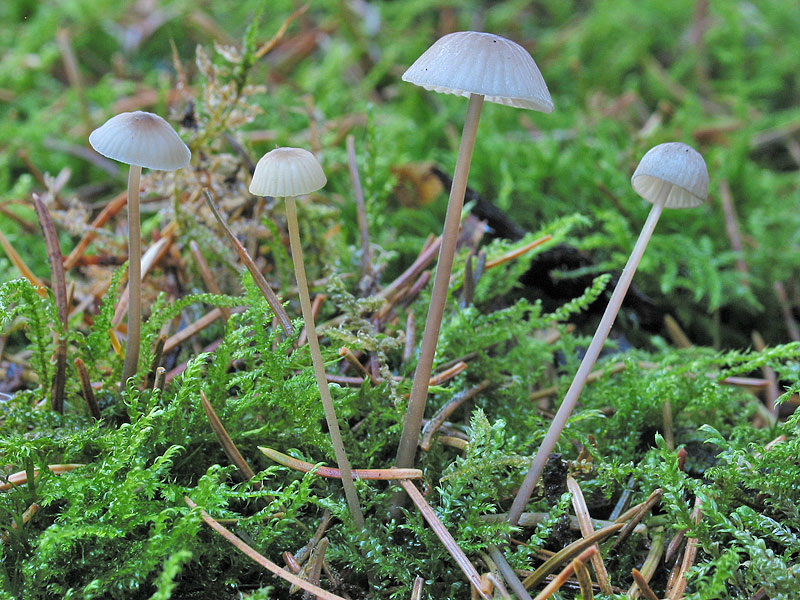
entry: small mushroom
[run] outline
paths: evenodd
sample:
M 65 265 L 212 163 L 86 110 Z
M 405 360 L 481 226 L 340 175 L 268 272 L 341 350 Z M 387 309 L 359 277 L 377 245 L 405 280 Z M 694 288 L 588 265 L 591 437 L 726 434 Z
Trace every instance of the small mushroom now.
M 364 520 L 353 481 L 352 470 L 346 454 L 326 376 L 312 311 L 300 240 L 295 197 L 311 193 L 323 187 L 327 181 L 321 166 L 312 153 L 301 148 L 276 148 L 263 156 L 257 163 L 249 189 L 252 194 L 259 196 L 285 197 L 290 243 L 300 299 L 312 361 L 336 458 L 349 507 L 356 526 L 363 527 Z
M 141 329 L 141 261 L 139 195 L 139 186 L 142 167 L 168 171 L 180 169 L 188 165 L 191 158 L 191 152 L 168 122 L 159 116 L 148 112 L 137 111 L 118 114 L 90 133 L 89 142 L 95 151 L 107 157 L 130 165 L 127 195 L 129 234 L 129 280 L 130 300 L 128 322 L 128 336 L 122 376 L 122 388 L 124 389 L 128 378 L 135 374 L 138 364 Z
M 419 57 L 403 75 L 402 79 L 431 91 L 469 97 L 469 103 L 448 204 L 432 294 L 418 361 L 396 459 L 396 467 L 409 467 L 413 465 L 425 407 L 428 389 L 455 254 L 468 174 L 482 106 L 485 101 L 549 113 L 553 110 L 553 104 L 545 82 L 534 60 L 526 50 L 514 42 L 494 34 L 468 31 L 448 34 L 441 38 Z
M 700 206 L 707 199 L 709 182 L 707 168 L 703 158 L 696 150 L 683 143 L 671 142 L 656 146 L 646 153 L 635 170 L 631 180 L 634 191 L 651 204 L 651 209 L 638 239 L 613 292 L 607 307 L 570 387 L 567 392 L 529 469 L 509 512 L 509 523 L 516 525 L 534 489 L 581 392 L 607 338 L 640 261 L 658 220 L 664 208 L 688 208 Z

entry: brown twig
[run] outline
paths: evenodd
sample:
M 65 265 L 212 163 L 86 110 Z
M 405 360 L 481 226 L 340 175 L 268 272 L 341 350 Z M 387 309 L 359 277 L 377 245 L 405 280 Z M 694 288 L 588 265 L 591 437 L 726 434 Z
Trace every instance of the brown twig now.
M 794 341 L 800 341 L 800 329 L 794 317 L 783 283 L 779 281 L 773 283 L 777 298 L 781 308 L 789 337 Z
M 405 365 L 412 360 L 416 343 L 416 335 L 415 318 L 413 312 L 409 310 L 408 313 L 406 323 L 404 349 L 403 348 L 402 363 Z
M 27 484 L 28 480 L 28 475 L 27 471 L 19 471 L 8 476 L 5 481 L 0 482 L 0 491 L 6 491 L 16 486 L 21 486 Z M 84 464 L 52 464 L 47 467 L 54 475 L 58 475 L 72 471 L 80 467 L 85 466 Z M 38 477 L 39 473 L 39 469 L 34 469 L 34 478 Z
M 726 231 L 732 248 L 736 254 L 736 269 L 741 273 L 741 284 L 746 288 L 750 287 L 748 278 L 749 274 L 749 270 L 743 256 L 743 246 L 740 233 L 739 225 L 729 184 L 725 178 L 720 181 L 720 199 L 725 219 Z
M 647 600 L 659 600 L 658 596 L 653 591 L 650 587 L 648 582 L 639 570 L 635 568 L 632 571 L 633 578 L 643 597 Z
M 578 581 L 581 593 L 581 600 L 593 600 L 594 596 L 591 576 L 585 562 L 578 559 L 573 559 L 572 562 L 573 571 Z
M 644 582 L 649 586 L 649 582 L 653 576 L 660 563 L 664 548 L 664 538 L 665 536 L 663 527 L 658 527 L 654 532 L 651 540 L 650 549 L 643 563 L 639 573 Z M 643 586 L 640 590 L 638 583 L 634 582 L 627 592 L 627 596 L 635 600 L 645 589 Z
M 451 555 L 464 573 L 473 588 L 477 590 L 482 598 L 489 600 L 491 599 L 482 589 L 479 575 L 474 567 L 430 506 L 413 483 L 406 480 L 400 480 L 400 484 L 420 511 L 423 517 Z
M 324 600 L 345 600 L 343 597 L 336 595 L 306 581 L 282 568 L 257 552 L 215 520 L 205 511 L 200 508 L 200 515 L 203 521 L 243 553 L 275 575 L 305 590 L 315 594 Z M 192 510 L 198 507 L 187 495 L 185 502 Z
M 378 379 L 371 373 L 364 366 L 348 347 L 343 346 L 339 348 L 338 354 L 346 360 L 348 364 L 352 365 L 363 377 L 369 378 L 373 385 L 380 385 Z
M 491 544 L 488 547 L 489 554 L 500 572 L 505 581 L 510 587 L 519 600 L 531 600 L 529 593 L 517 576 L 517 575 L 507 561 L 497 545 Z
M 311 311 L 312 317 L 316 320 L 317 317 L 323 303 L 326 299 L 328 295 L 320 293 L 315 296 L 312 304 Z M 299 348 L 306 344 L 307 340 L 307 328 L 304 326 L 301 332 L 296 345 Z
M 677 579 L 669 593 L 668 600 L 676 600 L 683 597 L 688 582 L 685 575 L 694 563 L 698 549 L 698 542 L 696 538 L 688 538 L 683 559 Z M 702 500 L 698 495 L 695 499 L 695 506 L 691 518 L 697 524 L 702 516 Z
M 537 584 L 564 562 L 573 558 L 592 546 L 601 542 L 610 536 L 621 530 L 625 526 L 621 523 L 617 523 L 595 531 L 591 536 L 583 537 L 567 546 L 548 559 L 523 581 L 523 585 L 527 588 Z
M 688 348 L 693 346 L 691 341 L 682 329 L 676 319 L 667 313 L 664 317 L 664 324 L 668 334 L 674 345 L 678 348 Z
M 412 589 L 412 593 L 410 599 L 411 600 L 421 600 L 424 582 L 423 578 L 418 575 L 415 579 Z
M 201 390 L 200 395 L 203 408 L 209 420 L 211 427 L 215 434 L 227 457 L 238 469 L 241 477 L 244 481 L 248 481 L 254 478 L 255 473 L 241 454 L 225 429 L 203 391 Z
M 552 235 L 548 234 L 529 243 L 521 247 L 511 251 L 496 258 L 486 261 L 485 265 L 485 269 L 488 270 L 515 259 L 540 246 L 547 242 L 552 240 Z
M 102 416 L 94 394 L 90 379 L 84 362 L 79 358 L 75 358 L 74 363 L 78 372 L 83 396 L 91 415 L 96 419 L 101 420 Z
M 193 239 L 190 243 L 190 250 L 194 258 L 206 286 L 211 293 L 221 295 L 222 293 L 218 284 L 203 253 L 196 242 Z M 231 314 L 229 308 L 220 307 L 220 311 L 223 319 L 227 322 Z
M 767 407 L 773 416 L 777 417 L 779 410 L 779 406 L 775 403 L 780 394 L 778 384 L 778 380 L 775 371 L 768 365 L 762 365 L 762 373 L 764 378 L 768 383 L 766 393 Z M 758 331 L 751 332 L 751 338 L 753 342 L 754 349 L 759 352 L 763 351 L 766 347 L 763 337 Z
M 483 380 L 477 385 L 469 389 L 456 394 L 432 416 L 423 427 L 420 445 L 421 449 L 427 451 L 430 449 L 433 437 L 441 426 L 454 411 L 466 401 L 474 397 L 490 385 L 490 380 Z
M 453 378 L 467 369 L 467 363 L 463 362 L 459 362 L 453 366 L 443 371 L 432 376 L 429 381 L 428 387 L 439 386 Z
M 645 502 L 641 503 L 638 510 L 629 518 L 612 546 L 612 550 L 621 544 L 635 529 L 647 513 L 651 511 L 654 506 L 659 503 L 663 495 L 663 490 L 657 487 L 650 495 Z
M 574 565 L 576 561 L 583 564 L 594 556 L 598 550 L 595 544 L 579 554 L 576 559 L 570 562 L 533 600 L 545 600 L 554 594 L 572 575 L 574 571 Z
M 572 476 L 568 476 L 566 480 L 567 489 L 571 493 L 573 508 L 579 524 L 581 533 L 584 538 L 590 536 L 594 531 L 592 521 L 581 489 L 577 481 Z M 599 584 L 604 593 L 611 593 L 611 587 L 606 568 L 599 551 L 599 547 L 596 543 L 593 547 L 595 551 L 591 556 L 591 561 Z
M 204 329 L 223 316 L 220 308 L 214 308 L 203 316 L 185 327 L 166 339 L 164 346 L 164 352 L 169 352 Z
M 56 367 L 52 385 L 51 410 L 63 414 L 66 379 L 67 342 L 66 334 L 68 327 L 67 297 L 61 251 L 56 231 L 48 210 L 38 194 L 31 195 L 45 241 L 51 272 L 51 284 L 60 321 L 63 329 L 57 343 L 55 354 Z
M 123 192 L 117 196 L 108 204 L 103 209 L 97 216 L 87 230 L 83 237 L 64 261 L 64 269 L 68 270 L 74 267 L 85 252 L 99 230 L 113 217 L 120 212 L 127 202 L 127 192 Z
M 346 144 L 350 177 L 353 187 L 353 192 L 356 205 L 359 231 L 361 244 L 361 275 L 362 279 L 372 275 L 372 261 L 365 202 L 363 189 L 359 175 L 355 151 L 354 139 L 353 135 L 348 135 L 346 139 Z
M 40 508 L 40 505 L 36 503 L 32 503 L 21 515 L 21 524 L 23 525 L 27 524 Z M 2 534 L 0 534 L 0 543 L 6 543 L 9 538 L 9 532 L 5 532 Z M 17 529 L 18 525 L 18 521 L 14 521 L 11 525 L 11 529 Z
M 30 283 L 35 287 L 37 292 L 41 297 L 45 297 L 47 293 L 45 285 L 29 268 L 16 251 L 4 234 L 0 230 L 0 244 L 3 248 L 11 262 Z
M 341 479 L 341 472 L 337 468 L 315 465 L 295 458 L 270 448 L 259 446 L 259 450 L 268 457 L 282 465 L 304 473 L 313 471 L 317 475 L 328 478 Z M 388 468 L 386 469 L 352 469 L 353 480 L 361 479 L 366 480 L 389 480 L 422 479 L 422 471 L 418 469 L 406 469 Z
M 258 49 L 254 54 L 254 60 L 258 60 L 271 51 L 272 51 L 283 38 L 292 22 L 307 11 L 310 6 L 310 2 L 296 9 L 283 23 L 275 35 Z
M 291 336 L 294 331 L 291 321 L 282 304 L 270 286 L 245 249 L 233 233 L 225 222 L 214 201 L 208 189 L 204 187 L 203 191 L 208 205 L 211 209 L 217 221 L 222 227 L 231 243 L 242 261 L 250 273 L 256 285 L 264 296 L 273 312 L 278 319 L 287 336 Z

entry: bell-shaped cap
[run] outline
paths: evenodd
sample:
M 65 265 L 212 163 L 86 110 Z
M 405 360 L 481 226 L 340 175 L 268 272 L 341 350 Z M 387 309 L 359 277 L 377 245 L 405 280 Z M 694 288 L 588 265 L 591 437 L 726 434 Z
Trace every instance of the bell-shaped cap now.
M 314 155 L 305 149 L 284 147 L 274 149 L 263 156 L 257 163 L 249 189 L 250 193 L 259 196 L 272 196 L 276 197 L 297 196 L 311 193 L 325 186 L 327 179 L 320 164 Z
M 649 150 L 641 160 L 632 177 L 631 182 L 633 190 L 650 203 L 663 202 L 666 208 L 689 208 L 698 206 L 706 201 L 708 194 L 709 177 L 704 159 L 698 152 L 688 145 L 678 142 L 671 142 L 658 145 Z
M 111 118 L 89 135 L 89 143 L 99 154 L 124 163 L 159 170 L 171 171 L 187 166 L 191 158 L 191 152 L 170 124 L 160 116 L 147 112 L 138 111 L 121 113 Z
M 530 54 L 519 44 L 497 35 L 479 32 L 467 31 L 448 34 L 439 39 L 412 64 L 402 77 L 403 80 L 433 91 L 468 97 L 472 94 L 482 94 L 485 101 L 549 113 L 553 110 L 552 99 L 541 73 Z

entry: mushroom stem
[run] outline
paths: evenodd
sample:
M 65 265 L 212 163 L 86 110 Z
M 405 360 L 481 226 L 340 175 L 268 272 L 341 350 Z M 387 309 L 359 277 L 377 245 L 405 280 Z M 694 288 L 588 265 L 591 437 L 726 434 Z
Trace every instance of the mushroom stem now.
M 123 392 L 128 379 L 137 372 L 140 347 L 141 325 L 141 271 L 140 218 L 139 203 L 141 166 L 131 165 L 129 171 L 127 195 L 129 240 L 129 268 L 128 281 L 129 295 L 128 332 L 126 350 L 121 382 Z
M 441 323 L 443 316 L 458 237 L 460 221 L 469 170 L 484 96 L 477 94 L 471 94 L 466 118 L 462 134 L 456 166 L 450 193 L 433 289 L 409 401 L 395 463 L 400 468 L 413 466 L 425 408 L 428 389 Z
M 637 268 L 663 209 L 671 186 L 663 186 L 661 195 L 652 207 L 638 239 L 613 292 L 611 298 L 598 327 L 559 409 L 550 426 L 543 441 L 534 458 L 509 512 L 509 522 L 516 526 L 535 487 L 566 423 L 579 398 L 581 392 L 607 338 Z
M 347 500 L 355 525 L 362 529 L 364 525 L 364 519 L 353 480 L 351 467 L 346 454 L 327 380 L 313 316 L 300 241 L 295 198 L 288 195 L 285 199 L 292 257 L 298 286 L 298 291 L 305 323 L 314 372 L 318 385 L 338 467 L 341 473 L 341 478 Z

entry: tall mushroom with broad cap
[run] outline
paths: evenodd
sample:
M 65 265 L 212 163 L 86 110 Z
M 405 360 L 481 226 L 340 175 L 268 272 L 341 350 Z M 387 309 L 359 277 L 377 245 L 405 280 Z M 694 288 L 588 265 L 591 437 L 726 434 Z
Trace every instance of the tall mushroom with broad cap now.
M 482 106 L 485 101 L 549 113 L 553 110 L 553 104 L 545 82 L 531 55 L 522 47 L 514 42 L 494 34 L 468 31 L 448 34 L 436 41 L 403 75 L 402 79 L 431 91 L 469 97 L 469 103 L 448 204 L 432 294 L 418 361 L 396 459 L 396 467 L 412 467 L 424 413 L 430 377 L 453 264 L 468 174 Z
M 107 157 L 130 165 L 127 194 L 129 234 L 129 281 L 130 299 L 128 323 L 128 335 L 125 358 L 122 374 L 122 385 L 124 390 L 127 379 L 136 373 L 138 363 L 141 329 L 141 260 L 139 194 L 140 175 L 143 167 L 158 170 L 173 171 L 187 166 L 191 158 L 191 152 L 168 122 L 158 115 L 147 112 L 138 111 L 117 114 L 89 135 L 89 143 L 95 151 Z
M 352 470 L 346 454 L 327 380 L 311 307 L 311 303 L 304 266 L 302 249 L 300 241 L 295 197 L 311 193 L 324 187 L 327 181 L 321 166 L 312 153 L 301 148 L 276 148 L 263 156 L 257 163 L 249 189 L 252 194 L 259 196 L 285 197 L 290 244 L 300 299 L 314 371 L 316 377 L 337 463 L 340 470 L 346 497 L 355 525 L 363 528 L 364 520 L 353 481 Z
M 509 520 L 512 525 L 516 525 L 543 471 L 545 465 L 575 405 L 608 335 L 656 224 L 664 208 L 690 208 L 699 206 L 707 199 L 709 178 L 705 161 L 699 153 L 688 145 L 678 142 L 659 144 L 648 151 L 641 160 L 631 179 L 632 186 L 635 192 L 653 205 L 638 239 L 614 290 L 598 327 L 559 409 L 538 451 L 533 460 L 509 513 Z

